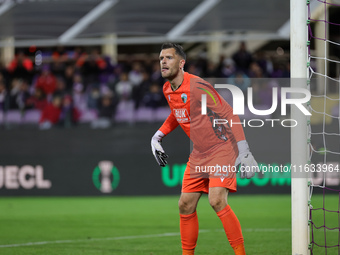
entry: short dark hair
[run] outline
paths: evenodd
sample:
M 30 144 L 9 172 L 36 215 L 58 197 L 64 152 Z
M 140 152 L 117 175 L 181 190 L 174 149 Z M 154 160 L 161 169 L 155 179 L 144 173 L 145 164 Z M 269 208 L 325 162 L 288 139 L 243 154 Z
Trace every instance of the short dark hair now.
M 162 45 L 161 50 L 166 49 L 173 48 L 175 49 L 175 53 L 180 56 L 185 60 L 186 60 L 186 55 L 181 45 L 174 43 L 167 42 Z

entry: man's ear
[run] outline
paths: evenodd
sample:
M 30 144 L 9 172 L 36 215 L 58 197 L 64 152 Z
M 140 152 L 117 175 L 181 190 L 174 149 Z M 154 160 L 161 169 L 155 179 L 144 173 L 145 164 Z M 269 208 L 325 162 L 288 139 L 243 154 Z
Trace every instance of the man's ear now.
M 179 64 L 180 69 L 183 69 L 185 64 L 185 60 L 183 59 L 180 60 L 180 66 Z

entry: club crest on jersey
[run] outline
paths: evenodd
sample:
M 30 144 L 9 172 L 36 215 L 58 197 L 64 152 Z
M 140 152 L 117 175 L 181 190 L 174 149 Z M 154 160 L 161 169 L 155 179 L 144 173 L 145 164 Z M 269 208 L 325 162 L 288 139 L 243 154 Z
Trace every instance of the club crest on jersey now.
M 187 102 L 187 94 L 183 93 L 181 94 L 181 98 L 184 104 L 185 103 Z
M 170 95 L 168 95 L 168 99 L 170 102 L 171 97 L 170 99 Z

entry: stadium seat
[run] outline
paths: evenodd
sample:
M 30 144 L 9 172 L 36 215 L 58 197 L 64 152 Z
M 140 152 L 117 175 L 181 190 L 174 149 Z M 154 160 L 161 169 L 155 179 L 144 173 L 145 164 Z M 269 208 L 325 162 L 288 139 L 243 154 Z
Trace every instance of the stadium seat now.
M 95 110 L 87 109 L 88 110 L 81 111 L 79 122 L 81 123 L 85 123 L 92 122 L 92 121 L 97 119 L 97 112 Z
M 39 122 L 41 115 L 41 111 L 36 109 L 31 109 L 33 110 L 27 110 L 24 115 L 22 120 L 24 124 L 25 123 L 31 123 L 31 124 L 35 123 L 39 123 Z
M 6 123 L 22 123 L 23 118 L 22 114 L 20 110 L 10 110 L 5 114 L 5 118 L 4 119 Z
M 165 119 L 169 116 L 170 112 L 170 108 L 166 106 L 167 107 L 161 107 L 156 110 L 155 117 L 157 121 L 162 121 L 167 120 Z
M 152 109 L 147 107 L 141 107 L 139 108 L 138 108 L 135 115 L 136 121 L 151 121 L 155 120 L 155 110 Z
M 115 118 L 116 121 L 119 122 L 135 122 L 134 105 L 133 101 L 122 101 L 118 104 L 117 108 L 117 112 Z

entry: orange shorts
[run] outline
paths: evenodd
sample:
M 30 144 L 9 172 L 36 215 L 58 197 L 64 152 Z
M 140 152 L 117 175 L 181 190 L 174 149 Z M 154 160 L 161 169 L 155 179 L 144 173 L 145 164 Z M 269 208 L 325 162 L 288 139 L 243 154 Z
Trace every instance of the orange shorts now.
M 234 167 L 238 152 L 234 150 L 233 146 L 221 146 L 208 156 L 204 157 L 199 157 L 196 153 L 192 153 L 189 158 L 186 169 L 184 173 L 182 185 L 182 192 L 185 193 L 196 192 L 200 192 L 209 193 L 209 188 L 214 187 L 223 187 L 227 188 L 231 192 L 237 192 L 236 168 Z

